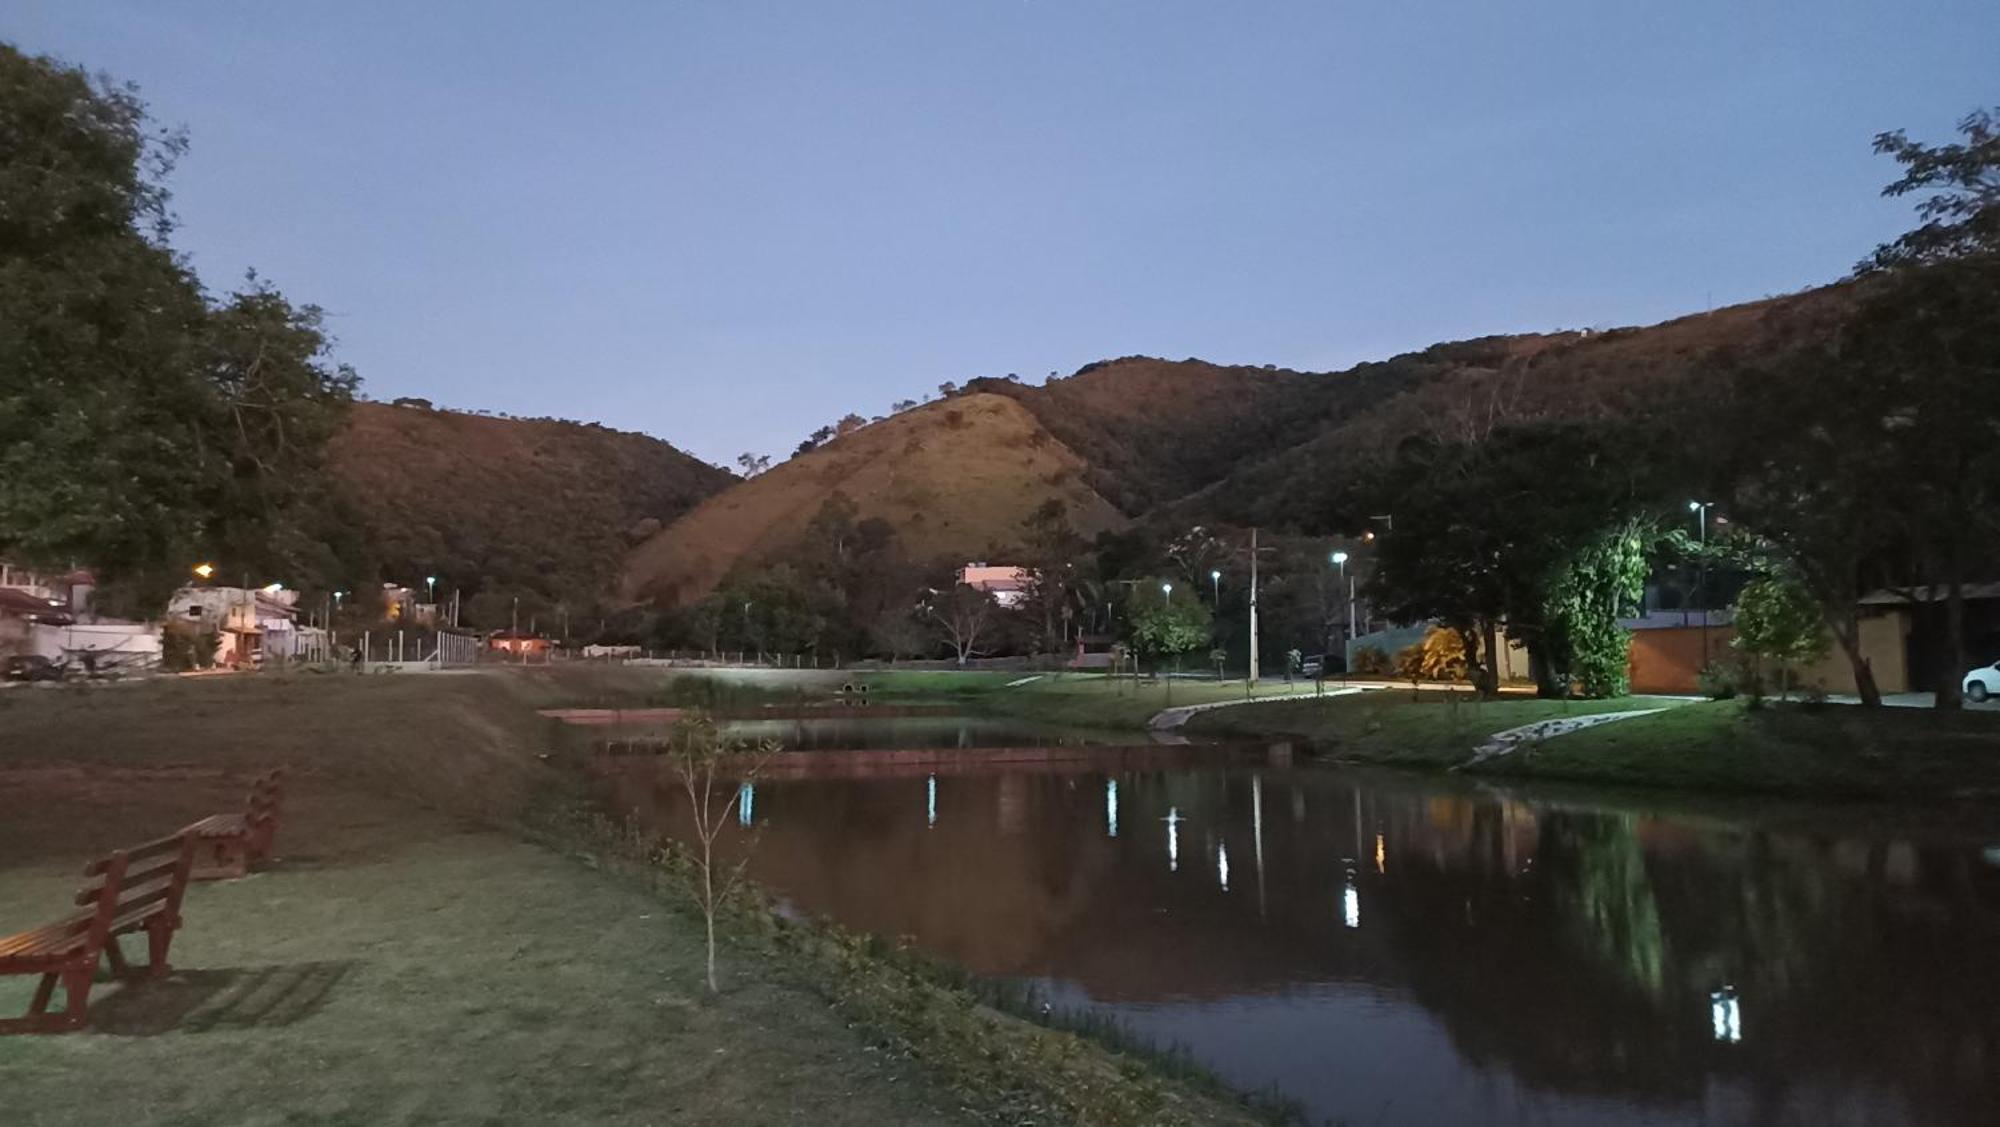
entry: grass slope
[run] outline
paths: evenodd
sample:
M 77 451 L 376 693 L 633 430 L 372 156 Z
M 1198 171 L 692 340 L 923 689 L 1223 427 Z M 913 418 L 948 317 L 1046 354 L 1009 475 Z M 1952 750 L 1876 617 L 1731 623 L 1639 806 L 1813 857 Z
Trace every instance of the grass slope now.
M 895 528 L 903 552 L 916 562 L 976 560 L 1019 540 L 1021 522 L 1042 502 L 1055 497 L 1067 503 L 1071 525 L 1087 535 L 1124 524 L 1124 516 L 1086 484 L 1084 461 L 1048 433 L 1027 410 L 1005 396 L 974 393 L 924 405 L 860 429 L 788 461 L 707 501 L 637 548 L 626 559 L 622 590 L 627 598 L 679 605 L 704 597 L 734 566 L 768 561 L 791 552 L 822 505 L 838 490 L 858 505 L 859 519 L 882 518 Z
M 536 707 L 649 696 L 663 687 L 659 673 L 589 668 L 418 676 L 254 676 L 0 692 L 0 933 L 38 925 L 62 914 L 85 859 L 238 806 L 251 777 L 274 764 L 291 772 L 276 864 L 247 880 L 191 888 L 170 979 L 129 989 L 104 982 L 93 998 L 93 1030 L 68 1036 L 0 1038 L 0 1082 L 8 1124 L 150 1122 L 555 1122 L 656 1123 L 1247 1122 L 1243 1111 L 1086 1039 L 1001 1016 L 964 991 L 873 955 L 869 944 L 743 909 L 726 929 L 723 996 L 701 993 L 701 928 L 671 872 L 654 867 L 646 880 L 593 837 L 548 836 L 578 793 L 576 775 L 542 757 L 561 740 Z M 0 978 L 0 1009 L 24 1009 L 33 980 Z M 524 842 L 530 823 L 559 850 Z
M 503 419 L 446 411 L 360 402 L 329 449 L 329 468 L 357 512 L 364 541 L 379 558 L 386 575 L 411 583 L 435 573 L 455 585 L 534 591 L 549 600 L 582 604 L 608 593 L 635 526 L 649 518 L 665 525 L 736 478 L 649 436 L 554 420 Z

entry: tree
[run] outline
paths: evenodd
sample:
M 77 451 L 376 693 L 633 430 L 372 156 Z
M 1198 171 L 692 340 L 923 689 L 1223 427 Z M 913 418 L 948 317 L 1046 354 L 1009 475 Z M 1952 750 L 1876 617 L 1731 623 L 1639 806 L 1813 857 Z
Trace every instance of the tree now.
M 1163 583 L 1147 581 L 1136 601 L 1138 605 L 1131 613 L 1131 638 L 1139 654 L 1153 656 L 1158 663 L 1208 645 L 1211 622 L 1208 608 L 1182 588 L 1164 588 Z
M 1779 684 L 1782 697 L 1798 667 L 1809 665 L 1826 656 L 1831 644 L 1817 601 L 1799 582 L 1784 576 L 1764 576 L 1747 583 L 1738 596 L 1734 614 L 1736 636 L 1732 644 L 1758 662 L 1773 661 L 1779 665 Z
M 945 643 L 953 650 L 958 665 L 964 666 L 970 658 L 980 654 L 978 646 L 994 624 L 998 604 L 987 593 L 957 582 L 945 592 L 932 590 L 931 597 L 924 605 L 924 612 L 939 626 Z
M 1630 634 L 1618 620 L 1636 613 L 1648 570 L 1644 522 L 1634 519 L 1601 532 L 1561 563 L 1545 589 L 1542 618 L 1545 659 L 1565 691 L 1574 682 L 1587 697 L 1616 697 L 1628 694 Z
M 181 135 L 152 127 L 133 88 L 93 84 L 79 69 L 0 47 L 0 260 L 0 556 L 55 567 L 89 565 L 107 585 L 104 601 L 150 614 L 199 558 L 226 548 L 229 570 L 281 575 L 296 585 L 343 565 L 329 558 L 328 509 L 318 460 L 357 383 L 351 371 L 328 364 L 318 310 L 293 307 L 258 282 L 215 308 L 168 244 L 174 225 L 164 180 L 186 145 Z
M 741 470 L 741 476 L 746 479 L 754 477 L 768 470 L 772 458 L 768 455 L 760 455 L 747 452 L 737 455 L 736 462 Z
M 1957 671 L 1965 666 L 1963 589 L 1977 567 L 2000 550 L 2000 498 L 1991 484 L 2000 473 L 2000 408 L 1991 392 L 2000 382 L 2000 138 L 1992 111 L 1981 111 L 1960 122 L 1963 143 L 1928 147 L 1895 132 L 1878 136 L 1875 148 L 1903 165 L 1904 175 L 1884 190 L 1890 196 L 1921 194 L 1919 227 L 1879 249 L 1858 268 L 1853 306 L 1834 331 L 1811 334 L 1773 361 L 1738 373 L 1731 440 L 1737 462 L 1734 503 L 1784 566 L 1815 599 L 1833 637 L 1849 660 L 1864 704 L 1879 704 L 1880 694 L 1860 642 L 1857 600 L 1876 587 L 1900 589 L 1922 610 L 1942 609 L 1940 709 L 1959 706 Z
M 1642 573 L 1642 548 L 1632 543 L 1631 521 L 1646 507 L 1663 476 L 1642 437 L 1606 424 L 1508 424 L 1472 441 L 1415 440 L 1406 444 L 1364 496 L 1365 511 L 1393 511 L 1395 529 L 1380 539 L 1370 598 L 1394 620 L 1438 622 L 1460 634 L 1471 679 L 1484 695 L 1498 691 L 1500 629 L 1527 646 L 1540 695 L 1558 698 L 1570 692 L 1577 641 L 1584 642 L 1599 689 L 1613 690 L 1622 679 L 1623 641 L 1615 620 L 1635 600 L 1634 579 Z
M 732 864 L 717 856 L 716 845 L 733 821 L 745 821 L 740 815 L 742 798 L 753 785 L 762 762 L 775 748 L 769 745 L 752 745 L 724 738 L 706 716 L 696 715 L 678 722 L 668 737 L 664 758 L 687 800 L 692 829 L 691 838 L 680 845 L 694 872 L 693 896 L 704 917 L 706 938 L 706 984 L 711 995 L 719 991 L 716 966 L 716 920 L 719 911 L 739 885 L 748 857 L 748 850 Z

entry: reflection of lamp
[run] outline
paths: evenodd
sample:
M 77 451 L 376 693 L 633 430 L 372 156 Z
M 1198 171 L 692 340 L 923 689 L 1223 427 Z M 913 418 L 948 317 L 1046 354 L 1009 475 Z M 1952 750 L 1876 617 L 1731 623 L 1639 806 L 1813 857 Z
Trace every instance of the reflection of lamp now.
M 1376 836 L 1375 849 L 1375 861 L 1378 874 L 1384 874 L 1386 858 L 1384 836 L 1379 832 Z
M 1109 837 L 1114 838 L 1118 837 L 1118 784 L 1116 779 L 1107 779 L 1105 800 L 1106 812 L 1107 833 Z
M 1178 866 L 1178 825 L 1182 820 L 1178 814 L 1177 808 L 1170 807 L 1169 815 L 1163 820 L 1167 823 L 1168 833 L 1168 847 L 1170 866 L 1170 871 L 1177 872 Z
M 927 827 L 935 826 L 937 819 L 937 779 L 935 774 L 931 774 L 927 780 Z
M 1217 869 L 1219 884 L 1222 891 L 1228 891 L 1229 885 L 1229 865 L 1226 844 L 1218 843 L 1217 860 Z
M 738 815 L 739 823 L 745 827 L 752 826 L 754 819 L 754 784 L 746 783 L 739 789 L 738 804 Z
M 1351 869 L 1347 872 L 1342 901 L 1344 925 L 1351 929 L 1358 929 L 1360 924 L 1360 907 L 1358 891 L 1355 882 L 1355 875 Z
M 1734 986 L 1726 985 L 1720 989 L 1711 993 L 1711 1020 L 1714 1039 L 1719 1042 L 1738 1043 L 1742 1040 L 1740 1005 Z

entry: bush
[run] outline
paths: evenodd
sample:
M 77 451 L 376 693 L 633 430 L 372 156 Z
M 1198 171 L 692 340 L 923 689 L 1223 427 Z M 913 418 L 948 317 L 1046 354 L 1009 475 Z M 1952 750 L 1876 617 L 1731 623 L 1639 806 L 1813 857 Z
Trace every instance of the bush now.
M 1394 670 L 1394 666 L 1388 654 L 1377 646 L 1361 646 L 1354 653 L 1353 672 L 1360 675 L 1383 676 L 1391 674 Z
M 1697 675 L 1697 685 L 1700 692 L 1711 700 L 1727 700 L 1741 695 L 1754 701 L 1761 700 L 1763 693 L 1762 681 L 1754 666 L 1739 659 L 1725 659 L 1710 661 Z

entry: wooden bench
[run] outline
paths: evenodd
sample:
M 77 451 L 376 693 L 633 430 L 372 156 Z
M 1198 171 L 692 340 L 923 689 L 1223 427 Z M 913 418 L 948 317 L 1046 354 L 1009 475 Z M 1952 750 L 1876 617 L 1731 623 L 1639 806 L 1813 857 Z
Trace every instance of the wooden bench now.
M 273 847 L 282 799 L 282 769 L 274 769 L 256 780 L 243 813 L 214 815 L 192 824 L 181 831 L 195 842 L 196 859 L 194 880 L 232 879 L 246 876 L 253 864 L 269 858 Z
M 148 938 L 148 962 L 140 969 L 150 978 L 170 973 L 169 950 L 173 934 L 181 924 L 181 905 L 194 860 L 194 839 L 181 834 L 115 853 L 86 867 L 87 884 L 77 893 L 74 904 L 85 909 L 56 923 L 0 939 L 0 975 L 42 975 L 26 1017 L 0 1019 L 0 1034 L 65 1031 L 82 1027 L 88 1020 L 88 999 L 101 955 L 109 959 L 113 973 L 121 978 L 135 976 L 118 946 L 118 936 L 144 931 Z M 47 1010 L 59 981 L 65 992 L 65 1009 L 52 1015 Z

